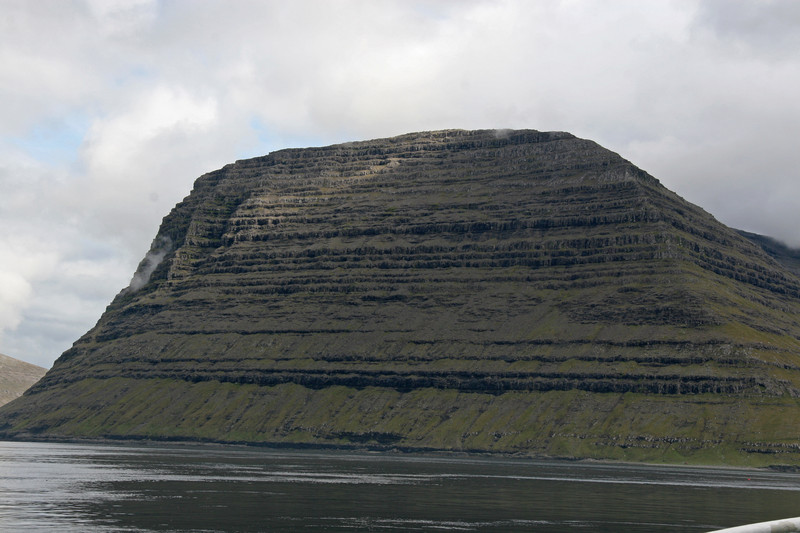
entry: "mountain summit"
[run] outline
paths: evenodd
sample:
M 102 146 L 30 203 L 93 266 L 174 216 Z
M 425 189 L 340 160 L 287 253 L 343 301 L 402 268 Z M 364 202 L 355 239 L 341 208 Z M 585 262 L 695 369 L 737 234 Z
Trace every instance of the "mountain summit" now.
M 0 410 L 0 435 L 15 438 L 141 438 L 477 451 L 623 459 L 770 464 L 800 459 L 800 278 L 754 242 L 663 187 L 655 178 L 593 142 L 566 133 L 496 130 L 473 131 L 447 130 L 317 148 L 283 150 L 230 165 L 198 178 L 191 194 L 167 215 L 130 285 L 114 299 L 95 327 L 75 343 L 32 390 Z

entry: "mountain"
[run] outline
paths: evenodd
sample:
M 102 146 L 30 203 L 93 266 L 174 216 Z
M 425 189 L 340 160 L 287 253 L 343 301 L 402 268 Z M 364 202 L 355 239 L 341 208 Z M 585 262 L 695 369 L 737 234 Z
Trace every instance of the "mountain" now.
M 447 130 L 317 148 L 283 150 L 227 166 L 198 178 L 190 195 L 167 215 L 131 283 L 113 301 L 94 327 L 65 352 L 41 381 L 20 399 L 0 408 L 0 435 L 9 438 L 144 438 L 276 444 L 471 451 L 634 460 L 742 464 L 785 464 L 800 458 L 800 277 L 758 245 L 663 187 L 654 177 L 596 143 L 559 132 Z
M 5 355 L 0 354 L 0 406 L 5 404 L 18 397 L 27 389 L 43 377 L 46 371 L 44 368 L 21 361 Z
M 740 230 L 737 230 L 740 234 L 758 245 L 772 257 L 796 275 L 800 275 L 800 249 L 792 248 L 779 241 L 769 237 Z

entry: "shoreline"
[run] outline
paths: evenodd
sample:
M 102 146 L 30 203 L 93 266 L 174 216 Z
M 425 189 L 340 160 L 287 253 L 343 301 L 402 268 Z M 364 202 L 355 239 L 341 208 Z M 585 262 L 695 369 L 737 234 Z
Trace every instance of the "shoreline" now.
M 396 458 L 404 456 L 460 460 L 510 460 L 522 462 L 535 462 L 572 463 L 586 465 L 608 465 L 679 468 L 684 469 L 706 469 L 796 473 L 800 471 L 800 466 L 775 464 L 777 465 L 758 466 L 703 463 L 687 463 L 621 460 L 566 456 L 553 456 L 534 454 L 494 452 L 483 450 L 455 450 L 375 445 L 346 445 L 340 444 L 260 442 L 231 442 L 200 439 L 154 439 L 150 437 L 134 437 L 118 438 L 112 437 L 82 438 L 52 437 L 45 438 L 30 436 L 15 438 L 0 435 L 0 442 L 116 446 L 123 447 L 128 446 L 185 448 L 228 449 L 239 451 L 255 451 L 259 450 L 301 452 L 329 452 L 350 453 L 354 455 L 382 455 L 388 458 Z

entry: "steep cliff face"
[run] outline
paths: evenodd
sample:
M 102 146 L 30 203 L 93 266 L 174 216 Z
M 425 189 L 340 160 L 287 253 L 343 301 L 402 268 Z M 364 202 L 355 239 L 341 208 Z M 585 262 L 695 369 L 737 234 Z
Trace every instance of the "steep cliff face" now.
M 26 390 L 40 379 L 47 372 L 44 368 L 0 354 L 0 406 L 5 404 L 21 395 Z
M 747 462 L 795 461 L 800 441 L 800 279 L 761 248 L 661 186 L 658 181 L 609 150 L 565 133 L 449 130 L 327 147 L 281 151 L 228 166 L 199 178 L 192 193 L 167 216 L 131 284 L 111 304 L 96 326 L 74 344 L 32 391 L 0 411 L 0 434 L 15 437 L 91 436 L 207 439 L 220 441 L 392 446 L 615 458 Z

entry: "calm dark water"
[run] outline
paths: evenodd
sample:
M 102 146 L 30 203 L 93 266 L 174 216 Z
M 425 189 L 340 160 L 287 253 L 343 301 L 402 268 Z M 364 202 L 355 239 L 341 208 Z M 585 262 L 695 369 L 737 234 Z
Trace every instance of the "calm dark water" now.
M 800 515 L 800 475 L 750 470 L 649 466 L 361 453 L 292 451 L 208 446 L 120 446 L 0 442 L 0 531 L 193 531 L 204 532 L 227 531 L 401 531 L 660 532 L 701 532 L 734 525 Z

